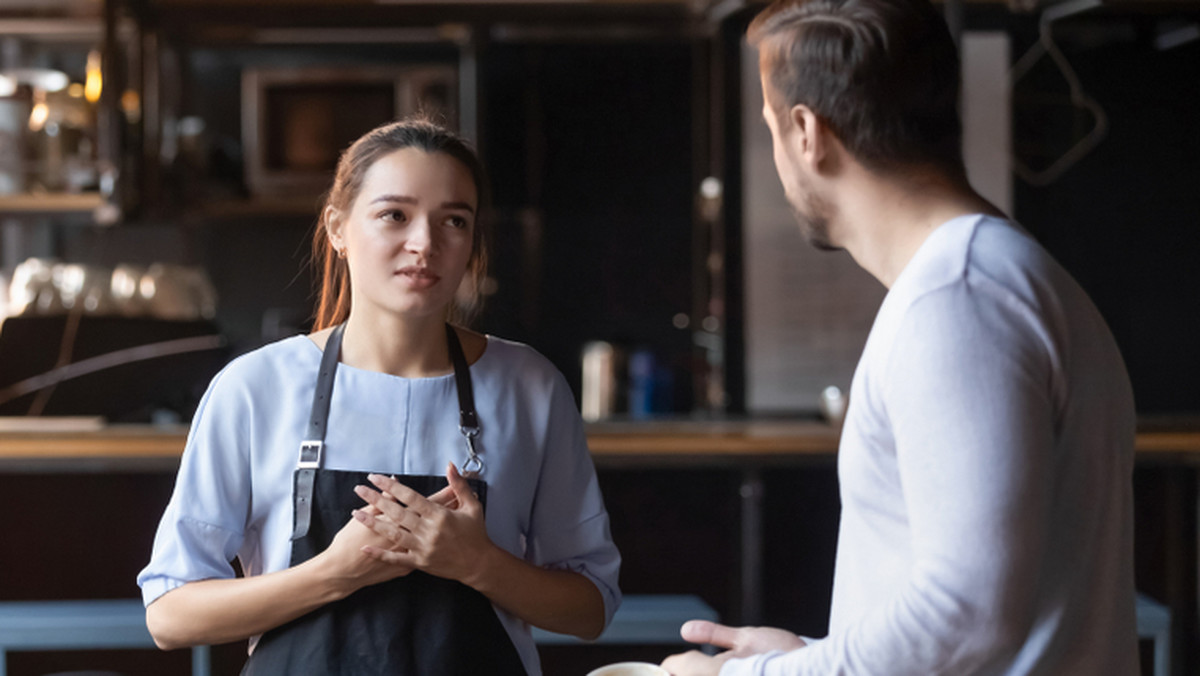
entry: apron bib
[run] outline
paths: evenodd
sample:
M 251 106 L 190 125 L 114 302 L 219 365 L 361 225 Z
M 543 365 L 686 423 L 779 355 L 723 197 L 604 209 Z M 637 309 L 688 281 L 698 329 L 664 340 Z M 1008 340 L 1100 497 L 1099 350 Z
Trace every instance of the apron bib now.
M 245 676 L 335 675 L 340 676 L 463 676 L 481 674 L 525 676 L 524 664 L 489 600 L 483 594 L 458 582 L 415 571 L 405 576 L 365 588 L 263 634 L 241 673 Z M 350 511 L 365 504 L 352 492 L 355 485 L 370 485 L 365 472 L 321 469 L 325 431 L 344 325 L 334 328 L 324 350 L 306 441 L 301 444 L 300 461 L 293 478 L 294 527 L 290 565 L 296 566 L 325 550 L 349 519 Z M 474 449 L 474 438 L 478 431 L 467 362 L 452 326 L 446 325 L 460 407 L 460 428 L 467 443 L 468 457 L 462 468 L 482 471 L 482 464 Z M 427 497 L 448 485 L 445 476 L 399 475 L 396 479 Z M 486 482 L 476 478 L 467 479 L 486 511 Z

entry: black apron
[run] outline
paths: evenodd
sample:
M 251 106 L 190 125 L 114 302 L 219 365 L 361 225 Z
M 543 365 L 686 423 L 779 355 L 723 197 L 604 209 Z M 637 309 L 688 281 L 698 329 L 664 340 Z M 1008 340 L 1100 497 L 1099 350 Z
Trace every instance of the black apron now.
M 365 588 L 265 633 L 243 668 L 242 676 L 338 675 L 343 676 L 526 675 L 521 659 L 489 600 L 479 592 L 458 582 L 415 571 L 405 576 Z M 324 351 L 313 402 L 313 412 L 293 480 L 294 524 L 291 565 L 298 565 L 327 548 L 338 531 L 348 522 L 351 510 L 366 504 L 352 491 L 355 485 L 370 485 L 366 472 L 321 469 L 326 423 L 345 324 L 333 329 Z M 447 324 L 447 338 L 454 367 L 460 410 L 460 428 L 467 441 L 468 459 L 462 470 L 483 470 L 473 444 L 478 431 L 468 366 L 454 329 Z M 427 496 L 448 485 L 445 476 L 398 475 L 397 480 Z M 469 477 L 471 486 L 486 507 L 486 482 Z

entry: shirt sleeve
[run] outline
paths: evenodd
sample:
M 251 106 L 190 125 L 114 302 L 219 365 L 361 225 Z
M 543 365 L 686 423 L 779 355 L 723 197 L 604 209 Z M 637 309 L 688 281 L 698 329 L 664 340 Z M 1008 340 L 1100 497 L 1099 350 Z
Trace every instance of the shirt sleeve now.
M 215 377 L 198 406 L 188 437 L 173 493 L 158 527 L 149 564 L 137 576 L 144 603 L 148 605 L 163 594 L 188 582 L 214 578 L 232 578 L 236 574 L 231 564 L 241 546 L 251 497 L 249 454 L 251 403 L 243 388 L 238 387 L 236 374 L 228 367 Z
M 597 586 L 604 600 L 606 627 L 620 603 L 621 596 L 618 586 L 618 576 L 621 559 L 610 533 L 609 521 L 588 447 L 582 421 L 569 388 L 560 374 L 556 372 L 550 395 L 545 446 L 532 513 L 526 558 L 535 565 L 575 571 L 587 577 Z
M 1038 578 L 1054 479 L 1054 401 L 1056 358 L 1043 322 L 1016 297 L 982 279 L 978 284 L 956 284 L 927 294 L 912 303 L 901 323 L 884 374 L 883 403 L 894 437 L 900 483 L 909 521 L 912 558 L 909 579 L 895 595 L 812 647 L 727 662 L 721 676 L 749 674 L 821 674 L 962 675 L 990 673 L 1013 661 L 1026 640 L 1035 616 L 1035 590 L 1049 581 Z

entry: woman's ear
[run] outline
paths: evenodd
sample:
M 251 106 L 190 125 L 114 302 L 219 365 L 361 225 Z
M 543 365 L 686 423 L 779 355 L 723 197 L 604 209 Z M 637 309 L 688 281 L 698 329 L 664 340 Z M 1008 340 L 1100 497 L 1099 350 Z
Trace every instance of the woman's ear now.
M 321 219 L 330 243 L 335 252 L 339 252 L 344 251 L 345 245 L 343 234 L 343 221 L 341 212 L 331 205 L 325 207 Z

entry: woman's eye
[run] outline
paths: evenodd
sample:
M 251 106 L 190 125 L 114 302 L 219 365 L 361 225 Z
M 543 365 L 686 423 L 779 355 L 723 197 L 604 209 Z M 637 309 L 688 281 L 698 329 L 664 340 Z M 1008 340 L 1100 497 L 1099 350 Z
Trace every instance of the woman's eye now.
M 458 216 L 451 216 L 446 219 L 446 223 L 452 227 L 459 229 L 466 228 L 469 224 L 466 218 Z
M 400 210 L 387 210 L 380 215 L 383 220 L 398 222 L 404 222 L 406 219 L 406 214 Z

